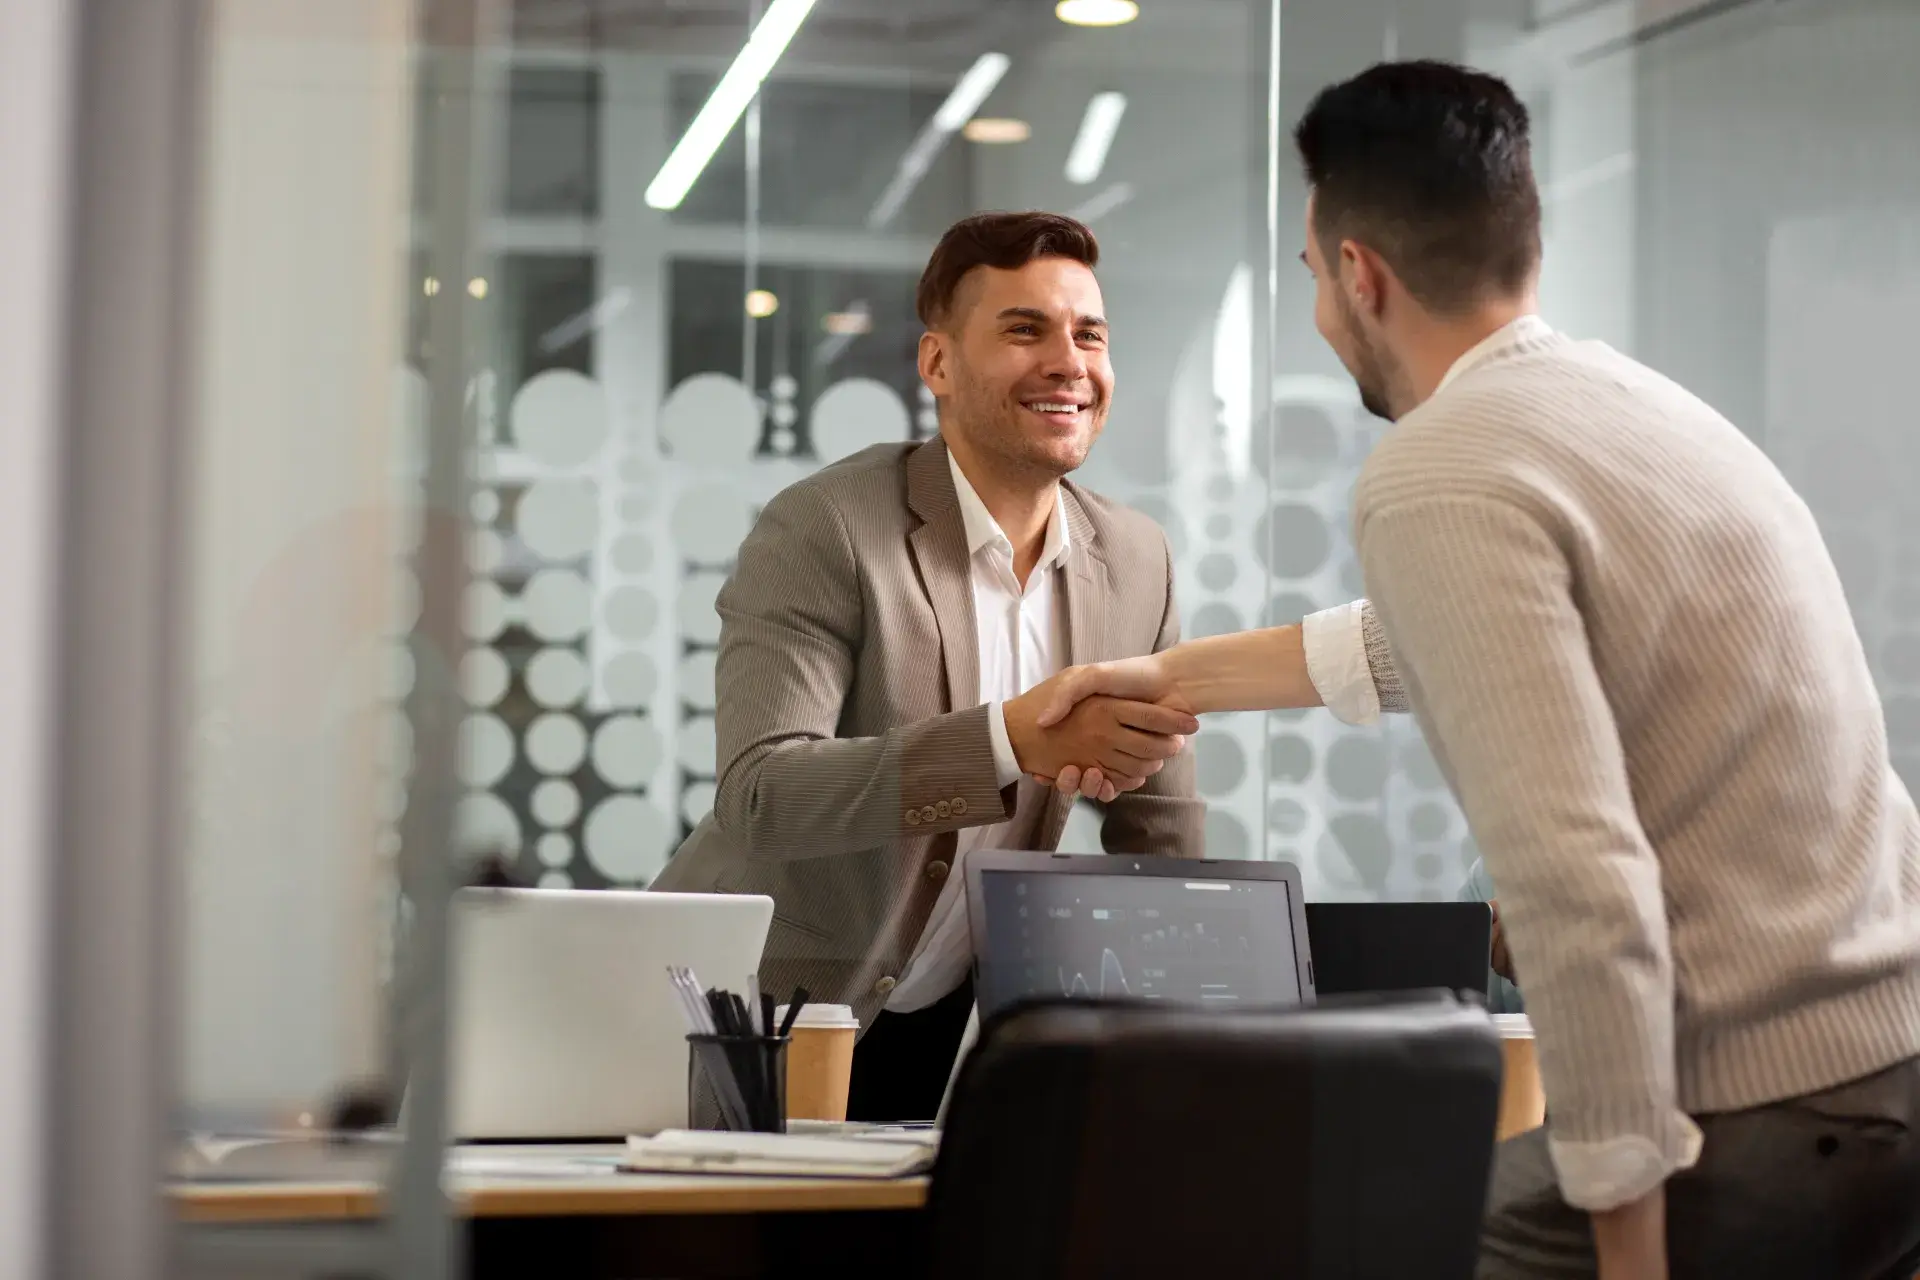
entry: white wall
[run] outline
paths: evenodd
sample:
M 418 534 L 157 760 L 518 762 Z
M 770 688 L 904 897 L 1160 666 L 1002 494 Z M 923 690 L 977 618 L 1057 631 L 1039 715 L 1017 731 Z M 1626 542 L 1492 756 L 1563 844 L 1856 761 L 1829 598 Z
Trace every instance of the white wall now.
M 188 1103 L 205 1108 L 300 1110 L 344 1081 L 379 1068 L 383 1010 L 378 982 L 381 699 L 395 688 L 389 638 L 399 624 L 397 556 L 406 521 L 395 386 L 400 357 L 409 144 L 414 116 L 407 51 L 410 6 L 371 0 L 312 6 L 288 0 L 224 0 L 213 7 L 198 444 L 193 473 L 193 791 L 188 833 L 183 1081 Z
M 51 0 L 0 0 L 0 279 L 10 283 L 0 291 L 0 582 L 7 584 L 0 606 L 0 818 L 0 1004 L 0 1280 L 22 1280 L 39 1274 L 44 1258 L 41 1192 L 44 1095 L 47 869 L 51 742 L 47 696 L 52 686 L 53 581 L 64 241 L 70 6 Z

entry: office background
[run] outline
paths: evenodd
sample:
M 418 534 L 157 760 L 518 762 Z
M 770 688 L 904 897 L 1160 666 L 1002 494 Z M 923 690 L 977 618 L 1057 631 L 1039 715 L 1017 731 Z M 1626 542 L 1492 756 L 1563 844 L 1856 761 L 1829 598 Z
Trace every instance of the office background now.
M 1046 207 L 1082 216 L 1100 236 L 1119 387 L 1110 424 L 1079 480 L 1160 520 L 1173 545 L 1187 635 L 1288 621 L 1361 592 L 1345 524 L 1350 482 L 1379 430 L 1311 328 L 1310 281 L 1296 262 L 1303 191 L 1284 130 L 1318 87 L 1384 56 L 1444 55 L 1508 75 L 1532 106 L 1547 222 L 1545 314 L 1567 332 L 1604 339 L 1679 378 L 1756 436 L 1810 501 L 1828 534 L 1880 684 L 1899 769 L 1920 784 L 1920 449 L 1903 370 L 1920 292 L 1920 9 L 1907 0 L 1141 0 L 1138 20 L 1105 30 L 1070 26 L 1026 0 L 823 0 L 679 208 L 650 208 L 647 185 L 745 37 L 748 0 L 518 0 L 473 93 L 495 141 L 472 180 L 472 212 L 488 264 L 464 280 L 433 277 L 434 139 L 415 131 L 423 69 L 456 52 L 421 44 L 400 5 L 306 7 L 232 1 L 213 6 L 189 565 L 182 1093 L 199 1110 L 281 1108 L 382 1068 L 397 855 L 414 751 L 404 697 L 422 681 L 457 681 L 470 707 L 460 734 L 459 853 L 505 855 L 530 884 L 643 886 L 713 801 L 714 597 L 760 504 L 786 484 L 869 443 L 930 435 L 934 416 L 913 375 L 912 285 L 940 229 L 972 209 Z M 1195 746 L 1213 856 L 1295 860 L 1316 898 L 1452 897 L 1476 851 L 1412 725 L 1349 730 L 1318 712 L 1210 720 Z M 481 330 L 467 388 L 473 442 L 471 498 L 462 510 L 422 502 L 429 306 L 442 290 L 466 291 Z M 402 643 L 420 605 L 410 557 L 434 536 L 464 541 L 466 652 L 424 655 Z M 1125 96 L 1104 157 L 1066 173 L 1092 100 Z M 958 90 L 992 81 L 967 122 L 937 123 Z M 1083 812 L 1066 847 L 1098 849 L 1097 824 Z

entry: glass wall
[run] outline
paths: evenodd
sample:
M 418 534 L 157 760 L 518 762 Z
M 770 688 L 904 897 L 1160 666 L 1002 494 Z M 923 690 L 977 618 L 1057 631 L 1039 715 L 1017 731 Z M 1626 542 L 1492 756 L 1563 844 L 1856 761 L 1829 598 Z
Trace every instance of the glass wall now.
M 647 188 L 742 46 L 759 0 L 579 4 L 516 0 L 474 83 L 482 149 L 463 211 L 476 239 L 468 270 L 436 268 L 446 156 L 424 69 L 461 53 L 371 5 L 292 25 L 272 6 L 216 5 L 205 165 L 203 331 L 194 524 L 185 1091 L 198 1106 L 296 1109 L 381 1066 L 397 852 L 417 753 L 404 698 L 424 680 L 458 679 L 467 707 L 460 735 L 456 851 L 499 856 L 527 884 L 646 885 L 714 800 L 714 599 L 758 510 L 779 489 L 867 444 L 927 438 L 938 424 L 914 373 L 913 285 L 941 229 L 975 209 L 1048 208 L 1078 215 L 1099 233 L 1117 379 L 1111 422 L 1077 481 L 1155 517 L 1169 536 L 1188 636 L 1292 620 L 1363 592 L 1346 527 L 1349 488 L 1380 430 L 1311 326 L 1310 283 L 1295 262 L 1303 197 L 1286 134 L 1317 88 L 1386 56 L 1460 58 L 1510 77 L 1532 105 L 1547 221 L 1543 308 L 1562 330 L 1604 339 L 1679 378 L 1764 444 L 1826 527 L 1884 695 L 1899 768 L 1920 780 L 1920 438 L 1902 372 L 1920 296 L 1920 9 L 1903 0 L 1146 0 L 1123 26 L 1079 27 L 1026 0 L 819 0 L 748 110 L 673 209 L 650 206 Z M 1351 730 L 1318 711 L 1211 719 L 1195 744 L 1212 856 L 1296 860 L 1314 898 L 1452 897 L 1475 854 L 1462 820 L 1411 723 Z M 438 303 L 455 296 L 473 333 L 462 389 L 471 495 L 432 507 L 420 490 Z M 405 644 L 423 594 L 412 560 L 440 529 L 465 545 L 464 652 L 427 656 Z M 1065 847 L 1098 849 L 1097 821 L 1081 811 Z

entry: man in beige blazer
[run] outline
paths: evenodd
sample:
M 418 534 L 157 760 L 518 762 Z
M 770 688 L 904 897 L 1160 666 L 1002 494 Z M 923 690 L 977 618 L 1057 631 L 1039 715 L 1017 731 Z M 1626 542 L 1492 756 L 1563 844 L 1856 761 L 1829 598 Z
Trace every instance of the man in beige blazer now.
M 653 884 L 659 889 L 770 894 L 777 904 L 760 974 L 765 988 L 781 995 L 803 984 L 817 1001 L 851 1004 L 863 1027 L 848 1110 L 851 1119 L 913 1120 L 933 1117 L 971 1007 L 971 957 L 960 866 L 974 848 L 1054 849 L 1073 800 L 1033 781 L 1090 762 L 1105 776 L 1103 846 L 1113 852 L 1201 856 L 1204 815 L 1183 738 L 1197 723 L 1171 708 L 1100 698 L 1043 730 L 1028 691 L 1064 667 L 1161 651 L 1180 639 L 1168 543 L 1153 521 L 1067 482 L 1104 426 L 1113 385 L 1093 234 L 1071 219 L 1040 213 L 979 215 L 955 225 L 937 247 L 920 284 L 920 373 L 940 404 L 940 437 L 924 444 L 877 446 L 824 469 L 780 493 L 761 514 L 717 603 L 723 626 L 717 669 L 718 786 L 714 807 Z M 1321 703 L 1297 645 L 1298 705 Z

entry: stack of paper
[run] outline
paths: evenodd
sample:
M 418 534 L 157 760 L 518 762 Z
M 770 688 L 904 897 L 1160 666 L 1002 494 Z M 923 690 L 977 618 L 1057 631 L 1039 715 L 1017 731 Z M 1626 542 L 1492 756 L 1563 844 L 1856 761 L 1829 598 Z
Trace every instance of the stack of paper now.
M 858 1178 L 886 1178 L 912 1176 L 931 1168 L 939 1141 L 935 1131 L 892 1132 L 840 1137 L 740 1132 L 669 1130 L 651 1138 L 630 1137 L 623 1167 L 629 1171 Z

